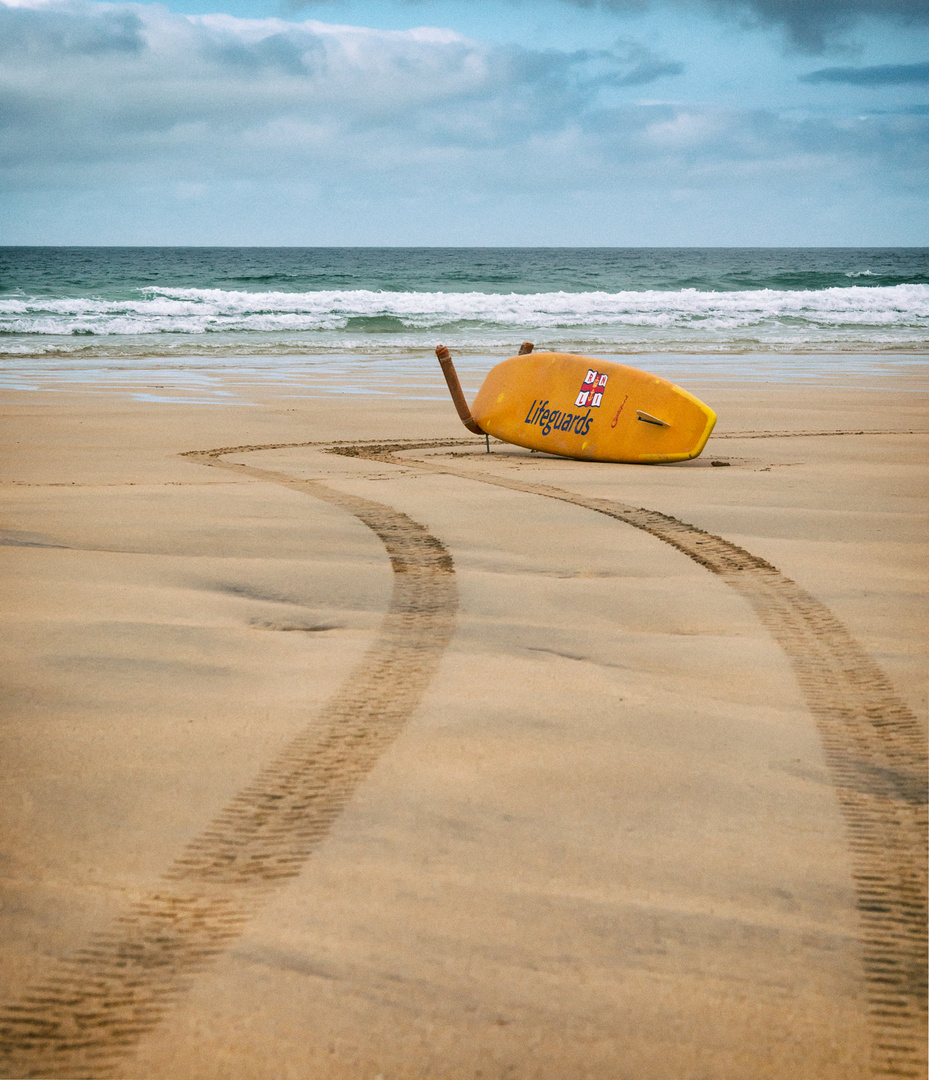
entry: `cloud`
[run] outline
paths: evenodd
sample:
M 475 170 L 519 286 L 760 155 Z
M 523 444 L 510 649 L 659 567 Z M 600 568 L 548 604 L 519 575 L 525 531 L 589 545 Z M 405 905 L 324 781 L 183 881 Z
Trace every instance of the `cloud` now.
M 770 26 L 781 30 L 792 47 L 804 52 L 819 53 L 842 38 L 865 18 L 887 19 L 907 23 L 929 23 L 929 4 L 924 0 L 562 0 L 572 6 L 584 9 L 597 9 L 626 14 L 647 10 L 664 2 L 680 8 L 710 11 L 722 17 L 754 25 Z M 297 8 L 326 0 L 289 0 Z M 408 0 L 414 4 L 420 0 Z
M 0 2 L 0 132 L 0 157 L 10 173 L 49 175 L 67 168 L 74 179 L 106 162 L 156 164 L 160 168 L 211 169 L 231 160 L 238 171 L 269 169 L 268 153 L 283 159 L 317 160 L 319 168 L 361 143 L 385 160 L 407 153 L 428 155 L 443 147 L 488 147 L 556 129 L 593 107 L 602 91 L 645 84 L 680 72 L 683 67 L 627 40 L 610 49 L 563 52 L 492 46 L 445 30 L 425 28 L 402 32 L 276 19 L 247 20 L 227 15 L 183 16 L 157 5 L 90 3 L 79 0 L 53 0 L 14 7 Z M 355 171 L 372 163 L 358 160 Z
M 929 5 L 923 0 L 696 0 L 725 16 L 734 16 L 752 23 L 776 27 L 783 31 L 789 43 L 801 51 L 818 54 L 844 36 L 865 18 L 876 18 L 907 23 L 929 23 Z M 695 0 L 683 0 L 688 5 Z
M 863 176 L 876 177 L 873 186 L 923 191 L 929 170 L 929 116 L 902 113 L 859 117 L 796 117 L 767 110 L 725 108 L 706 103 L 639 102 L 631 90 L 679 74 L 683 65 L 624 39 L 598 50 L 558 51 L 496 46 L 441 29 L 386 31 L 305 21 L 178 15 L 157 4 L 30 0 L 17 6 L 0 2 L 0 180 L 8 205 L 53 206 L 82 193 L 89 221 L 112 202 L 152 199 L 151 220 L 197 204 L 210 207 L 218 219 L 273 213 L 286 222 L 294 207 L 353 202 L 359 218 L 389 204 L 413 217 L 445 201 L 518 200 L 526 215 L 549 199 L 564 201 L 592 192 L 616 202 L 615 193 L 635 191 L 654 201 L 671 189 L 731 191 L 740 184 L 754 191 L 839 183 L 854 189 Z
M 877 86 L 911 84 L 929 84 L 929 61 L 920 63 L 893 65 L 880 65 L 860 67 L 836 67 L 817 70 L 800 77 L 799 81 L 807 83 L 836 83 L 863 86 Z
M 0 36 L 0 55 L 8 58 L 49 56 L 62 57 L 93 57 L 108 53 L 139 53 L 144 46 L 143 24 L 137 13 L 127 7 L 102 9 L 89 19 L 86 13 L 67 8 L 47 9 L 24 6 L 9 6 L 4 8 L 2 15 L 3 32 Z
M 607 67 L 606 81 L 615 86 L 642 86 L 663 77 L 683 74 L 684 64 L 659 57 L 641 44 L 631 41 L 621 39 L 614 44 L 614 49 L 589 55 L 603 59 Z M 581 58 L 584 54 L 579 53 L 575 57 Z

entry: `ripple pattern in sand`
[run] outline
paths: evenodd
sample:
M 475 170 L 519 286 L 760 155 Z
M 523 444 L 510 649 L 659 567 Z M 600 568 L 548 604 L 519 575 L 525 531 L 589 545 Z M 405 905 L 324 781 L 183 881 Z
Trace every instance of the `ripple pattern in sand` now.
M 391 745 L 420 701 L 453 631 L 458 596 L 452 560 L 442 543 L 406 515 L 380 503 L 340 493 L 323 485 L 241 466 L 257 478 L 285 483 L 352 513 L 377 534 L 385 546 L 393 567 L 393 595 L 377 639 L 313 726 L 297 738 L 240 793 L 174 863 L 155 892 L 135 904 L 109 929 L 0 1012 L 1 1074 L 9 1077 L 104 1078 L 116 1075 L 119 1063 L 178 1000 L 195 976 L 230 944 L 279 883 L 296 876 L 384 751 Z M 198 455 L 203 463 L 229 467 L 217 452 Z
M 322 723 L 298 738 L 246 788 L 188 848 L 164 876 L 163 887 L 133 906 L 116 924 L 0 1014 L 0 1045 L 13 1077 L 106 1077 L 179 998 L 193 977 L 228 946 L 278 883 L 297 875 L 357 787 L 402 728 L 421 697 L 453 632 L 457 596 L 451 559 L 442 543 L 405 515 L 385 505 L 338 492 L 319 483 L 220 460 L 223 454 L 317 444 L 277 444 L 192 453 L 190 458 L 307 492 L 353 513 L 383 540 L 394 569 L 394 595 L 376 643 L 327 708 Z M 357 443 L 328 446 L 331 452 L 441 472 L 559 500 L 615 518 L 666 542 L 721 578 L 743 595 L 789 658 L 817 724 L 850 841 L 860 917 L 863 970 L 872 1027 L 873 1077 L 922 1078 L 925 1074 L 926 948 L 926 740 L 914 714 L 897 698 L 883 673 L 831 611 L 773 566 L 736 545 L 668 515 L 497 474 L 456 468 L 450 461 L 398 459 L 397 452 L 473 445 L 473 439 L 383 444 Z
M 925 734 L 915 715 L 895 694 L 887 678 L 838 618 L 824 605 L 769 563 L 735 544 L 668 515 L 501 474 L 464 469 L 434 457 L 418 467 L 563 501 L 606 515 L 644 531 L 670 545 L 721 578 L 743 596 L 788 657 L 815 720 L 850 843 L 860 924 L 863 973 L 872 1030 L 872 1076 L 923 1080 L 926 1075 L 927 1015 L 927 766 L 929 759 Z M 398 452 L 474 445 L 474 439 L 331 447 L 332 452 L 410 466 L 415 460 Z

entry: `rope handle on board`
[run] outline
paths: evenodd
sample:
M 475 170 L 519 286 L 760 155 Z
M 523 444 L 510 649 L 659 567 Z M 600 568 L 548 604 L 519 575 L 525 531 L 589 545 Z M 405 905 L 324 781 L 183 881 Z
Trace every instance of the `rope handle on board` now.
M 473 418 L 461 387 L 449 350 L 443 345 L 438 345 L 435 350 L 453 401 L 461 421 L 468 430 L 476 434 L 486 434 Z
M 465 427 L 474 434 L 483 434 L 487 435 L 474 419 L 461 387 L 448 347 L 440 344 L 434 349 L 441 367 L 454 404 L 461 420 Z M 532 342 L 522 342 L 519 351 L 519 355 L 524 355 L 532 353 L 534 346 Z M 488 438 L 488 453 L 489 451 L 489 436 Z

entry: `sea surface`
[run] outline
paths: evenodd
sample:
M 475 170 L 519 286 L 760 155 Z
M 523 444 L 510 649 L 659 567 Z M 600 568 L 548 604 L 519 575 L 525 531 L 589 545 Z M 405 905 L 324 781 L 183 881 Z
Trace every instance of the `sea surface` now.
M 182 369 L 190 374 L 227 368 L 278 373 L 359 362 L 398 374 L 430 360 L 436 343 L 447 344 L 465 366 L 511 355 L 524 339 L 544 348 L 617 358 L 664 373 L 668 365 L 745 377 L 856 373 L 929 363 L 929 249 L 407 248 L 102 248 L 0 247 L 0 376 L 8 386 L 51 372 L 73 375 Z

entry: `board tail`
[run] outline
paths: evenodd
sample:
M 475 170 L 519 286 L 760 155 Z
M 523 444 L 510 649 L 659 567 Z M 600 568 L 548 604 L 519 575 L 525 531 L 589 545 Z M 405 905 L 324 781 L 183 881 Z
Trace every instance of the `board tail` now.
M 438 345 L 435 350 L 453 401 L 461 421 L 468 430 L 476 434 L 486 434 L 474 419 L 464 395 L 448 349 L 443 345 Z

